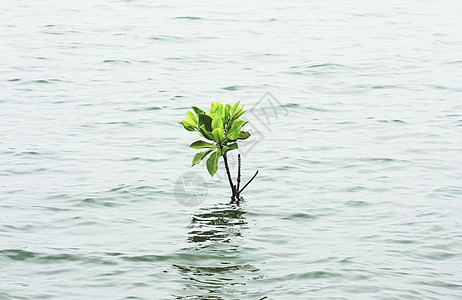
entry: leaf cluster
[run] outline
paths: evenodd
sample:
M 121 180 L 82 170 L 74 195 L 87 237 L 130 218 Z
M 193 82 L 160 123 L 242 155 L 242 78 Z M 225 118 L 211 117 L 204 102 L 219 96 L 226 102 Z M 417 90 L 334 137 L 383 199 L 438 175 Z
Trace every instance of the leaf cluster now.
M 239 106 L 239 101 L 232 106 L 229 104 L 223 105 L 222 103 L 212 102 L 209 114 L 198 107 L 192 106 L 192 111 L 187 111 L 186 119 L 177 123 L 182 125 L 187 131 L 198 132 L 200 136 L 208 141 L 199 140 L 192 143 L 189 147 L 196 149 L 208 148 L 207 150 L 198 153 L 193 157 L 192 166 L 198 164 L 209 155 L 206 163 L 207 169 L 212 177 L 218 171 L 218 163 L 219 157 L 225 155 L 227 152 L 238 148 L 237 140 L 242 140 L 246 139 L 251 135 L 247 131 L 243 131 L 242 127 L 248 122 L 238 119 L 245 113 L 244 106 Z

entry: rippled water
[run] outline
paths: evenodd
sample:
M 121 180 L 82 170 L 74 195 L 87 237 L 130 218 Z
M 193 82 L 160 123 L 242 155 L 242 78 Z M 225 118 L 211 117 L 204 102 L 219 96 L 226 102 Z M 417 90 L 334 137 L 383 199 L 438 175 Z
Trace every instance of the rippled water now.
M 195 3 L 176 1 L 156 5 L 153 1 L 47 1 L 3 1 L 0 21 L 0 299 L 460 299 L 462 295 L 462 190 L 461 186 L 462 140 L 461 87 L 462 47 L 460 3 L 452 1 L 247 1 Z M 257 168 L 261 172 L 245 193 L 246 202 L 240 207 L 229 206 L 229 188 L 223 174 L 211 180 L 202 166 L 191 169 L 207 182 L 205 201 L 191 208 L 178 202 L 173 193 L 176 180 L 190 170 L 194 150 L 186 148 L 195 138 L 177 124 L 190 104 L 205 108 L 213 99 L 229 103 L 240 100 L 247 105 L 252 139 L 242 143 L 244 179 L 248 179 Z M 278 103 L 258 100 L 269 90 L 277 99 Z

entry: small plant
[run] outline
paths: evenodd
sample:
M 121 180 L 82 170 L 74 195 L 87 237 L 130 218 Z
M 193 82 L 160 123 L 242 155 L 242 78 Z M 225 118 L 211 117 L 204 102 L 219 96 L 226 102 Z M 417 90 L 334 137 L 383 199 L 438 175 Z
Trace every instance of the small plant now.
M 231 202 L 238 204 L 241 200 L 240 194 L 256 176 L 258 172 L 250 179 L 244 187 L 240 188 L 241 174 L 241 162 L 240 153 L 238 156 L 238 167 L 237 184 L 234 185 L 229 168 L 227 156 L 227 152 L 238 148 L 237 140 L 246 140 L 251 134 L 246 131 L 242 131 L 242 127 L 248 122 L 238 119 L 245 113 L 244 106 L 239 106 L 240 101 L 232 106 L 228 104 L 224 105 L 217 102 L 212 102 L 209 114 L 195 106 L 191 107 L 195 113 L 187 111 L 187 118 L 178 123 L 182 125 L 187 131 L 198 132 L 200 136 L 210 141 L 210 142 L 199 140 L 192 143 L 189 147 L 196 149 L 208 148 L 208 150 L 197 153 L 192 160 L 192 166 L 198 164 L 209 155 L 210 155 L 206 162 L 208 172 L 213 177 L 217 171 L 219 158 L 223 157 L 225 167 L 229 183 L 232 191 Z

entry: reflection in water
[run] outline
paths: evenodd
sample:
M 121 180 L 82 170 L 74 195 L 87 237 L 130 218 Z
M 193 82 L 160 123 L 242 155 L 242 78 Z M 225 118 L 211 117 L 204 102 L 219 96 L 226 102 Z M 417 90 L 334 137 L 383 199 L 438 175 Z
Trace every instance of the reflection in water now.
M 247 222 L 244 216 L 245 212 L 240 207 L 226 206 L 215 206 L 211 208 L 203 208 L 193 216 L 190 227 L 191 231 L 189 233 L 188 240 L 190 243 L 194 243 L 196 247 L 200 248 L 209 247 L 207 246 L 213 247 L 217 245 L 217 243 L 225 243 L 230 247 L 238 247 L 238 241 L 235 237 L 241 237 L 241 233 L 242 229 L 247 228 Z
M 176 295 L 177 299 L 227 299 L 231 296 L 237 299 L 241 295 L 246 294 L 245 287 L 247 281 L 257 278 L 258 269 L 250 264 L 250 259 L 245 257 L 240 248 L 243 238 L 243 231 L 248 228 L 245 213 L 242 208 L 223 204 L 219 204 L 212 207 L 199 209 L 194 215 L 189 226 L 188 239 L 190 247 L 183 249 L 180 256 L 182 259 L 181 264 L 174 264 L 174 266 L 181 274 L 184 287 L 181 295 Z

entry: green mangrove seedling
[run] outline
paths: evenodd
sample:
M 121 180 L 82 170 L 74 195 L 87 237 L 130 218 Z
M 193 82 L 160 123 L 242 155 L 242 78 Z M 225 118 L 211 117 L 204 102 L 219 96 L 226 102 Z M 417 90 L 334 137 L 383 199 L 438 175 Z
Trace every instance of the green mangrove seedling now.
M 199 140 L 194 142 L 188 147 L 198 149 L 208 148 L 207 150 L 197 153 L 192 160 L 192 166 L 198 164 L 209 155 L 209 157 L 206 162 L 206 166 L 209 173 L 213 178 L 218 169 L 219 158 L 223 157 L 225 167 L 229 183 L 232 191 L 231 202 L 238 204 L 242 199 L 240 195 L 243 191 L 258 174 L 258 169 L 254 175 L 242 188 L 240 187 L 241 175 L 241 158 L 239 153 L 238 158 L 238 165 L 237 184 L 235 185 L 232 180 L 227 157 L 227 152 L 233 150 L 238 149 L 238 140 L 246 140 L 250 135 L 250 133 L 241 129 L 248 122 L 238 119 L 245 113 L 244 106 L 239 106 L 240 101 L 232 106 L 228 104 L 224 105 L 217 102 L 212 102 L 209 114 L 195 106 L 192 106 L 193 111 L 187 111 L 187 118 L 178 123 L 182 125 L 187 131 L 198 132 L 200 136 L 208 140 L 208 141 Z

